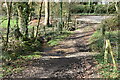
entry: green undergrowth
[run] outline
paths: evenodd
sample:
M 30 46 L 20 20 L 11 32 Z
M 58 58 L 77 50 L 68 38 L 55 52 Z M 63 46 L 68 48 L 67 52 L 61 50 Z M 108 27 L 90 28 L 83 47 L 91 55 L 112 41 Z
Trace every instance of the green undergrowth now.
M 61 34 L 57 32 L 56 32 L 54 37 L 53 35 L 53 38 L 49 41 L 48 42 L 49 45 L 52 46 L 58 45 L 60 41 L 61 41 L 67 37 L 71 34 L 74 33 L 69 31 L 65 31 L 61 33 Z
M 117 15 L 113 16 L 112 16 L 103 20 L 99 27 L 100 28 L 105 27 L 103 28 L 107 31 L 111 30 L 112 31 L 118 30 L 119 28 L 119 16 L 115 16 Z
M 8 21 L 9 20 L 4 20 L 0 25 L 0 27 L 5 28 L 7 27 Z M 11 27 L 13 28 L 16 23 L 16 20 L 12 19 L 10 22 L 10 25 L 13 25 Z
M 4 20 L 0 25 L 0 28 L 7 28 L 8 20 Z M 11 25 L 10 28 L 15 28 L 16 22 L 16 20 L 15 19 L 11 19 L 10 24 Z M 32 28 L 34 26 L 29 25 L 28 28 Z
M 40 42 L 37 41 L 32 43 L 31 41 L 27 41 L 21 42 L 17 41 L 14 45 L 10 45 L 10 46 L 9 50 L 5 52 L 5 50 L 3 53 L 1 59 L 2 57 L 3 63 L 2 67 L 3 69 L 3 75 L 4 77 L 13 73 L 17 73 L 23 70 L 26 66 L 30 64 L 32 60 L 41 58 L 41 54 L 42 52 L 38 50 L 41 50 L 41 46 Z M 17 48 L 14 48 L 15 47 Z
M 101 4 L 97 5 L 92 5 L 94 4 L 88 5 L 89 4 L 84 5 L 80 4 L 82 5 L 74 5 L 70 11 L 72 12 L 70 13 L 89 13 L 102 14 L 108 14 L 106 13 L 112 14 L 116 13 L 115 6 L 115 4 L 110 4 L 108 8 L 108 5 L 99 5 Z
M 103 78 L 109 78 L 111 80 L 119 80 L 120 76 L 120 71 L 118 70 L 119 71 L 115 71 L 112 63 L 104 63 L 103 54 L 98 54 L 100 55 L 95 56 L 95 58 L 99 64 L 96 66 L 98 69 L 99 74 L 103 76 Z
M 104 43 L 104 39 L 102 35 L 102 32 L 99 30 L 97 30 L 92 36 L 90 39 L 91 45 L 92 50 L 94 51 L 98 51 L 102 52 L 103 47 Z M 120 31 L 114 31 L 108 32 L 108 31 L 105 33 L 106 35 L 105 34 L 106 38 L 110 39 L 110 41 L 112 45 L 112 47 L 115 47 L 117 40 L 118 42 L 118 38 L 117 35 L 118 37 L 118 32 L 120 32 Z
M 44 49 L 42 47 L 42 45 L 40 41 L 35 41 L 35 42 L 32 40 L 28 40 L 30 41 L 23 41 L 25 42 L 17 41 L 14 45 L 10 44 L 9 43 L 8 49 L 9 47 L 9 51 L 4 53 L 3 54 L 1 58 L 3 59 L 4 63 L 2 67 L 3 69 L 3 76 L 5 76 L 15 73 L 17 73 L 23 70 L 28 64 L 32 63 L 31 61 L 35 59 L 38 59 L 42 57 L 41 54 L 44 53 L 40 50 Z M 68 31 L 63 31 L 63 33 L 54 32 L 54 36 L 53 34 L 52 36 L 53 33 L 49 33 L 45 35 L 47 36 L 45 38 L 51 37 L 51 40 L 48 41 L 48 45 L 53 46 L 57 45 L 59 42 L 60 41 L 61 41 L 67 37 L 71 34 L 73 33 Z
M 3 69 L 3 77 L 11 74 L 20 72 L 24 69 L 30 64 L 32 63 L 31 60 L 36 59 L 37 59 L 41 58 L 41 54 L 40 56 L 41 52 L 35 52 L 25 55 L 20 55 L 19 58 L 18 56 L 16 60 L 5 63 L 2 67 Z
M 119 76 L 120 72 L 120 71 L 115 71 L 113 67 L 112 59 L 110 54 L 108 54 L 108 63 L 104 63 L 104 54 L 103 56 L 104 52 L 104 46 L 103 48 L 104 44 L 104 39 L 100 30 L 97 30 L 92 36 L 90 39 L 91 45 L 90 45 L 93 51 L 100 52 L 100 54 L 96 56 L 95 57 L 99 64 L 96 66 L 99 68 L 98 72 L 105 78 L 115 78 L 117 80 L 118 77 L 119 79 L 120 75 Z M 112 48 L 114 55 L 114 57 L 117 63 L 120 63 L 118 62 L 117 61 L 117 57 L 119 56 L 117 56 L 119 51 L 117 49 L 118 42 L 117 44 L 118 40 L 118 36 L 117 38 L 118 34 L 119 31 L 112 31 L 110 32 L 106 31 L 105 35 L 107 39 L 109 39 L 111 43 Z

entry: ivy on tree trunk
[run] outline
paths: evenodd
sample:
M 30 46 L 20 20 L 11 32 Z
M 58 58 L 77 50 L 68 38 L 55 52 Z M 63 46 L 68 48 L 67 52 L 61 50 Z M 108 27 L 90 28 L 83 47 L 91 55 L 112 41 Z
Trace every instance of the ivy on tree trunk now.
M 19 21 L 19 25 L 21 33 L 26 37 L 28 37 L 28 28 L 29 14 L 29 6 L 28 2 L 22 2 L 24 3 L 19 3 L 18 5 L 18 9 Z

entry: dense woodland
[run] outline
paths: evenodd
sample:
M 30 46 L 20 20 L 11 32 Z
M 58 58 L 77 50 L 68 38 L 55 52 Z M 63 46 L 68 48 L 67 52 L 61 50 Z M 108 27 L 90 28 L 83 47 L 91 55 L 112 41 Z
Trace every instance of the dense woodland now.
M 78 40 L 86 38 L 87 38 L 87 36 L 85 32 L 82 31 L 87 30 L 94 30 L 90 33 L 91 32 L 87 32 L 91 34 L 89 38 L 88 36 L 88 41 L 84 44 L 89 43 L 88 47 L 90 48 L 88 49 L 87 50 L 86 45 L 82 44 L 82 42 L 76 41 L 77 48 L 80 49 L 77 53 L 80 52 L 80 54 L 85 52 L 86 56 L 87 55 L 86 53 L 90 54 L 95 52 L 96 53 L 92 58 L 94 58 L 96 62 L 95 67 L 97 72 L 101 76 L 97 78 L 112 78 L 119 79 L 120 77 L 120 34 L 119 36 L 120 30 L 120 2 L 109 2 L 105 4 L 104 4 L 97 2 L 49 2 L 46 0 L 42 2 L 0 2 L 0 41 L 1 53 L 2 53 L 0 57 L 1 61 L 0 66 L 1 64 L 1 69 L 2 73 L 0 73 L 0 77 L 7 78 L 12 77 L 10 78 L 15 78 L 10 75 L 19 73 L 25 70 L 29 64 L 34 64 L 34 60 L 40 60 L 39 63 L 41 60 L 45 55 L 49 55 L 53 57 L 55 56 L 57 57 L 63 55 L 65 58 L 67 53 L 69 54 L 72 49 L 68 49 L 68 52 L 64 52 L 62 50 L 67 48 L 63 47 L 60 51 L 48 54 L 48 50 L 51 51 L 55 49 L 62 43 L 63 41 L 64 45 L 68 42 L 65 40 L 72 40 L 79 37 L 75 37 L 84 35 L 83 38 L 80 37 Z M 64 78 L 76 78 L 76 76 L 71 77 L 71 75 L 66 75 L 68 76 Z M 87 16 L 93 17 L 91 19 L 91 20 L 86 20 Z M 93 18 L 94 20 L 94 16 L 98 16 L 92 24 L 92 20 Z M 52 66 L 56 63 L 53 59 Z M 98 21 L 101 20 L 101 22 L 99 23 L 95 22 L 96 21 L 100 22 Z M 73 64 L 68 61 L 67 64 Z M 68 43 L 68 45 L 72 45 L 72 43 Z M 73 55 L 76 53 L 72 53 L 69 55 Z M 74 61 L 74 58 L 70 58 L 70 59 Z M 80 73 L 78 73 L 74 75 L 80 75 Z M 102 16 L 104 19 L 100 20 Z M 77 64 L 79 66 L 84 64 L 79 64 Z M 77 33 L 78 30 L 79 34 L 79 36 Z M 84 21 L 82 18 L 86 19 Z M 62 66 L 66 69 L 64 66 L 65 64 Z M 84 28 L 84 27 L 88 27 L 89 28 Z M 79 57 L 82 60 L 83 58 Z M 93 62 L 92 61 L 93 59 L 89 61 Z M 86 63 L 85 63 L 86 66 L 88 64 Z M 72 76 L 75 73 L 73 72 Z M 85 60 L 87 59 L 85 56 Z M 62 58 L 60 58 L 61 60 L 62 62 Z M 85 73 L 83 75 L 87 73 L 85 71 Z M 40 78 L 42 77 L 38 77 L 36 78 Z M 83 78 L 85 77 L 81 77 L 79 78 Z M 80 21 L 79 19 L 83 20 Z M 63 62 L 61 63 L 64 63 L 64 59 Z M 37 66 L 40 67 L 41 65 Z M 84 39 L 83 42 L 85 41 Z M 59 65 L 59 60 L 58 63 Z M 47 65 L 50 63 L 46 64 Z M 50 78 L 52 77 L 47 77 Z M 95 77 L 90 77 L 93 78 Z

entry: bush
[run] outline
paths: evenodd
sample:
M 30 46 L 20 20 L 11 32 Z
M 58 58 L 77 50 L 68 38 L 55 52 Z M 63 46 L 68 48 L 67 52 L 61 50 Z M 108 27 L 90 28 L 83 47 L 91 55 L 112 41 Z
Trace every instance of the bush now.
M 110 30 L 114 31 L 112 30 L 117 30 L 119 26 L 119 20 L 118 16 L 114 16 L 116 17 L 111 17 L 104 20 L 103 19 L 101 26 L 100 24 L 100 28 L 104 26 L 106 27 L 104 28 L 108 31 Z
M 28 41 L 22 41 L 24 42 L 20 41 L 16 40 L 17 41 L 11 42 L 9 43 L 7 48 L 7 52 L 6 50 L 3 50 L 2 58 L 3 62 L 7 62 L 16 60 L 19 56 L 24 55 L 30 54 L 28 53 L 31 52 L 31 53 L 37 50 L 41 50 L 41 46 L 42 46 L 40 41 L 33 41 L 32 39 Z
M 93 51 L 104 52 L 103 49 L 104 43 L 104 39 L 100 30 L 99 30 L 95 32 L 90 39 L 91 44 L 92 42 L 91 47 Z M 105 36 L 109 38 L 111 42 L 113 48 L 114 47 L 116 46 L 116 42 L 118 41 L 117 34 L 118 36 L 118 32 L 116 31 L 109 32 L 107 31 Z M 114 51 L 118 51 L 116 49 L 116 47 Z
M 90 41 L 92 44 L 91 45 L 91 49 L 94 51 L 102 52 L 103 47 L 103 43 L 104 43 L 102 35 L 100 31 L 96 31 L 92 36 L 90 39 Z
M 108 9 L 108 12 L 111 14 L 116 13 L 116 11 L 115 4 L 111 4 Z
M 74 6 L 71 10 L 72 13 L 83 13 L 84 12 L 84 8 L 83 5 L 78 5 L 80 6 Z
M 93 6 L 96 8 L 95 13 L 101 14 L 106 13 L 107 13 L 107 9 L 106 5 L 95 5 L 97 6 Z
M 91 9 L 92 8 L 88 5 L 78 5 L 74 6 L 71 10 L 72 13 L 89 13 Z
M 81 5 L 75 5 L 71 10 L 72 13 L 92 13 L 103 14 L 107 13 L 107 10 L 109 14 L 113 14 L 116 13 L 115 7 L 114 4 L 111 4 L 108 8 L 108 5 L 83 5 L 79 4 Z

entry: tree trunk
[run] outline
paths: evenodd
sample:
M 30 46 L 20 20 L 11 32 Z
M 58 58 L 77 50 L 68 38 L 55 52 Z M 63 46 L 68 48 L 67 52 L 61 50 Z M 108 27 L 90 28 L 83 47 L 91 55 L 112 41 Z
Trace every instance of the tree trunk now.
M 63 4 L 62 0 L 61 0 L 60 5 L 60 27 L 59 25 L 60 29 L 60 33 L 62 33 L 63 27 L 62 14 L 62 4 Z
M 37 27 L 36 34 L 36 38 L 37 38 L 39 25 L 40 25 L 41 14 L 42 10 L 42 6 L 43 2 L 41 2 L 41 4 L 39 12 L 39 18 Z
M 45 0 L 45 19 L 44 24 L 47 26 L 49 26 L 49 0 Z
M 18 10 L 19 20 L 19 24 L 20 30 L 23 35 L 27 37 L 28 35 L 28 28 L 29 14 L 29 4 L 26 2 L 22 3 L 19 3 Z
M 7 29 L 7 33 L 6 44 L 6 46 L 9 40 L 9 34 L 10 30 L 9 32 L 10 25 L 11 13 L 12 6 L 12 2 L 8 3 L 6 1 L 7 7 L 7 14 L 8 20 Z

